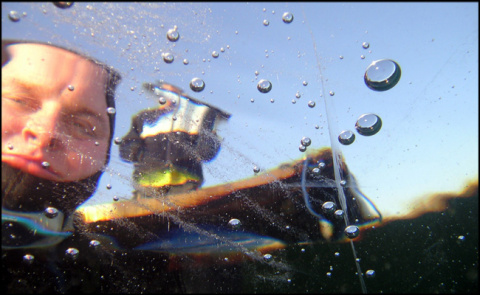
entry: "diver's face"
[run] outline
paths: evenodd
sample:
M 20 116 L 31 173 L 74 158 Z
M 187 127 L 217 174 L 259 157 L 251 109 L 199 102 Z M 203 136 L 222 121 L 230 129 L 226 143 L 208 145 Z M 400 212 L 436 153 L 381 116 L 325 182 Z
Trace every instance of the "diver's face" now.
M 99 171 L 105 165 L 110 129 L 105 94 L 107 73 L 100 67 L 78 55 L 62 49 L 42 44 L 17 44 L 6 47 L 11 57 L 10 61 L 2 67 L 2 162 L 35 176 L 53 181 L 66 182 L 84 179 Z

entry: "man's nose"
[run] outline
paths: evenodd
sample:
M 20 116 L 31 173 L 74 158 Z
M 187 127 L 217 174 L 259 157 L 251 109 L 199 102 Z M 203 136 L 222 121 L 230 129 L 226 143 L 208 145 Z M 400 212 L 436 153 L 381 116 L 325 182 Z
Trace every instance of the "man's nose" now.
M 38 114 L 32 115 L 26 124 L 22 132 L 22 134 L 26 144 L 31 148 L 35 148 L 36 147 L 40 148 L 59 149 L 62 143 L 62 137 L 60 132 L 59 119 L 58 114 L 49 114 L 46 112 L 39 112 Z

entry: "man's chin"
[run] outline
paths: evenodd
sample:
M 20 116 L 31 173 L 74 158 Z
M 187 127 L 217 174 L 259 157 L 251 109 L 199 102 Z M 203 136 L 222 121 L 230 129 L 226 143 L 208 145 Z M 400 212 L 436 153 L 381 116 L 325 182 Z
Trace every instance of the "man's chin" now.
M 39 177 L 25 172 L 6 163 L 2 162 L 2 207 L 10 210 L 28 212 L 42 211 L 49 207 L 53 207 L 66 213 L 73 212 L 75 208 L 92 196 L 96 189 L 97 184 L 102 172 L 100 171 L 86 179 L 74 182 L 58 182 Z

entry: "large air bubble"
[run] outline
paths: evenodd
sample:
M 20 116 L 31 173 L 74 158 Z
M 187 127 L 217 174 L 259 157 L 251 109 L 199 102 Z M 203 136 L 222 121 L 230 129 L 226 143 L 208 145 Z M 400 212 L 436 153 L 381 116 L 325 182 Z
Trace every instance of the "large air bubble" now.
M 382 126 L 382 120 L 377 115 L 373 114 L 365 114 L 361 116 L 360 116 L 357 121 L 355 127 L 358 133 L 365 136 L 370 136 L 375 134 L 379 132 Z
M 365 84 L 371 89 L 377 91 L 384 91 L 388 90 L 392 88 L 399 82 L 401 75 L 401 69 L 399 65 L 394 61 L 389 59 L 383 59 L 372 62 L 367 68 L 364 76 Z

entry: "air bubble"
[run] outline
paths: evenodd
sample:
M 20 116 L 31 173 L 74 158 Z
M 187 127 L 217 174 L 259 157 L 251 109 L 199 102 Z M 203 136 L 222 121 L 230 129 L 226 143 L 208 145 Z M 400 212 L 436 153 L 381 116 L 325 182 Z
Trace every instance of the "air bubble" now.
M 308 82 L 307 81 L 303 81 L 302 85 L 303 83 L 303 86 L 307 86 L 308 84 Z
M 258 82 L 257 87 L 257 89 L 262 93 L 267 93 L 272 89 L 272 85 L 270 81 L 263 79 L 262 79 Z
M 50 167 L 50 163 L 46 161 L 43 161 L 41 164 L 42 168 L 47 169 Z
M 301 152 L 305 152 L 306 150 L 306 146 L 305 146 L 301 144 L 299 147 L 299 151 Z
M 273 257 L 271 254 L 265 254 L 264 256 L 263 254 L 263 259 L 267 262 L 268 262 L 272 261 Z
M 113 199 L 113 201 L 117 202 L 118 200 L 119 202 L 119 197 L 118 196 L 114 196 Z
M 253 168 L 253 172 L 256 173 L 260 172 L 260 168 L 258 166 L 254 166 Z
M 292 104 L 296 104 L 296 100 L 292 99 L 291 103 L 292 101 Z
M 241 225 L 241 221 L 238 219 L 234 218 L 230 220 L 229 219 L 228 225 L 231 227 L 236 229 L 240 227 Z
M 45 216 L 48 218 L 56 218 L 54 217 L 58 216 L 58 211 L 59 213 L 58 209 L 57 209 L 53 207 L 47 207 L 44 211 Z
M 364 79 L 366 85 L 371 89 L 377 91 L 384 91 L 388 90 L 392 88 L 399 82 L 401 75 L 401 69 L 399 65 L 395 61 L 388 59 L 383 59 L 372 62 L 367 68 L 365 72 Z
M 360 56 L 361 59 L 365 59 L 365 56 L 363 55 Z
M 310 108 L 314 108 L 316 104 L 314 101 L 310 101 L 309 100 L 308 105 Z
M 347 237 L 351 239 L 358 237 L 359 233 L 360 232 L 358 227 L 354 225 L 349 225 L 351 226 L 347 226 L 344 231 Z
M 374 278 L 376 273 L 375 272 L 374 270 L 367 270 L 365 273 L 366 277 L 369 278 Z
M 72 6 L 73 6 L 74 2 L 53 2 L 53 3 L 56 7 L 64 9 L 69 8 Z
M 355 135 L 352 131 L 348 130 L 343 130 L 338 137 L 339 142 L 344 145 L 349 145 L 354 142 L 355 138 Z
M 193 91 L 197 92 L 201 92 L 205 88 L 205 84 L 203 80 L 199 78 L 193 78 L 190 83 L 190 87 Z
M 166 104 L 167 101 L 165 97 L 164 98 L 163 96 L 159 98 L 159 104 L 163 105 Z
M 183 62 L 184 65 L 188 65 L 189 63 L 188 59 L 184 59 Z
M 334 253 L 335 257 L 339 257 L 340 255 L 340 253 L 338 252 L 336 252 Z
M 283 22 L 286 23 L 290 23 L 292 22 L 294 18 L 293 14 L 289 12 L 285 12 L 282 17 Z
M 111 115 L 115 114 L 116 113 L 116 109 L 113 107 L 108 107 L 107 109 L 107 113 Z
M 271 101 L 269 102 L 274 103 L 275 100 L 273 98 L 269 100 Z
M 101 243 L 97 240 L 92 240 L 89 242 L 89 246 L 93 248 L 98 248 L 96 247 L 100 246 Z
M 381 118 L 374 114 L 365 114 L 361 116 L 360 116 L 357 121 L 355 125 L 355 127 L 358 133 L 365 136 L 370 136 L 375 134 L 379 132 L 382 126 L 382 123 Z
M 68 87 L 67 87 L 69 91 L 74 91 L 74 86 L 72 85 L 68 85 Z
M 17 11 L 13 11 L 13 10 L 9 12 L 8 16 L 10 20 L 14 22 L 18 22 L 20 19 L 20 15 Z
M 341 219 L 344 217 L 344 211 L 340 209 L 338 211 L 337 209 L 334 213 L 335 218 L 340 220 Z
M 23 262 L 27 264 L 31 264 L 33 263 L 35 258 L 34 255 L 28 254 L 27 254 L 23 256 Z
M 363 41 L 362 46 L 364 49 L 368 49 L 370 45 L 369 44 L 368 42 L 364 42 Z
M 316 167 L 312 169 L 312 173 L 315 175 L 319 175 L 321 171 L 320 168 Z
M 7 146 L 9 150 L 13 150 L 14 146 L 12 144 L 8 144 Z
M 335 95 L 334 91 L 330 91 L 329 94 L 330 96 L 334 96 Z
M 172 42 L 176 42 L 179 38 L 180 36 L 176 29 L 176 27 L 174 27 L 174 28 L 167 31 L 167 39 Z
M 212 57 L 214 58 L 218 58 L 219 54 L 217 51 L 213 51 L 212 53 Z
M 345 187 L 347 183 L 346 180 L 341 180 L 340 183 L 341 186 Z
M 107 183 L 106 188 L 110 190 L 112 188 L 111 184 L 108 184 Z
M 114 143 L 118 145 L 120 145 L 122 143 L 122 139 L 119 137 L 117 137 L 114 139 Z
M 71 259 L 75 259 L 77 258 L 79 254 L 79 250 L 75 248 L 68 248 L 65 252 L 66 257 Z
M 334 202 L 328 201 L 326 202 L 322 205 L 322 210 L 326 213 L 330 213 L 334 212 L 336 208 L 336 204 Z
M 263 24 L 264 26 L 268 26 L 269 25 L 269 21 L 267 20 L 263 20 Z
M 303 137 L 301 140 L 301 144 L 306 147 L 310 145 L 311 145 L 311 139 L 308 137 Z
M 169 64 L 173 62 L 174 61 L 174 57 L 173 54 L 172 54 L 168 52 L 164 52 L 166 53 L 162 53 L 162 57 L 164 61 L 164 62 Z

